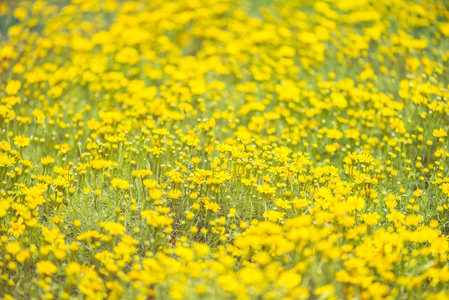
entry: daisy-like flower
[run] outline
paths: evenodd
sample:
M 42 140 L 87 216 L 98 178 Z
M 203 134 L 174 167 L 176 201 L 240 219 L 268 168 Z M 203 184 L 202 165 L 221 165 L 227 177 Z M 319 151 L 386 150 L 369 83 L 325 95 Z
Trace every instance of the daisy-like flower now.
M 207 210 L 212 210 L 213 212 L 217 212 L 221 209 L 220 205 L 214 202 L 208 202 L 204 204 L 204 208 Z
M 14 137 L 14 143 L 17 147 L 22 148 L 29 146 L 30 142 L 30 139 L 26 137 L 22 136 L 18 136 Z

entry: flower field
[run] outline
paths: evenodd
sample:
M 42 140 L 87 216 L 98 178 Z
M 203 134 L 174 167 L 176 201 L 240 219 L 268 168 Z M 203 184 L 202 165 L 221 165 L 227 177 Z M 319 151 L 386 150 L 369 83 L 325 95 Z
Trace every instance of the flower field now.
M 0 1 L 0 299 L 449 299 L 449 63 L 449 6 L 442 0 L 325 0 L 321 1 L 167 0 L 129 1 L 107 0 Z

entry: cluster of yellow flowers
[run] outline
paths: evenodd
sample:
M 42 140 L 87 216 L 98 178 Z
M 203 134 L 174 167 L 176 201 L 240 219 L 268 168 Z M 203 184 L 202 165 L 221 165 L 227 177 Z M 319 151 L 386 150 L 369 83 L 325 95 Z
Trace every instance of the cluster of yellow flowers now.
M 449 68 L 449 8 L 442 1 L 372 0 L 273 1 L 209 0 L 72 0 L 0 1 L 0 257 L 0 299 L 332 299 L 449 299 L 449 150 Z

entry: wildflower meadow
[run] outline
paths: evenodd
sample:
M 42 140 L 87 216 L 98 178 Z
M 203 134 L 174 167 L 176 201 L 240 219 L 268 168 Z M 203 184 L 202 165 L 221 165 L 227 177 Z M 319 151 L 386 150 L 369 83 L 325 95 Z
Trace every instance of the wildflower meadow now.
M 0 299 L 364 299 L 449 299 L 449 5 L 447 1 L 429 0 L 134 0 L 0 0 Z

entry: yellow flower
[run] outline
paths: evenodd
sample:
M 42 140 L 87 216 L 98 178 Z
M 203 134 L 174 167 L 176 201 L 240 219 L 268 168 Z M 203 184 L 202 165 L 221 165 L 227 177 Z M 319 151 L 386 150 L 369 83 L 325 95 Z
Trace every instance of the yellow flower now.
M 277 211 L 271 210 L 268 211 L 263 213 L 263 217 L 269 220 L 270 221 L 275 222 L 283 220 L 285 214 L 286 213 Z
M 129 182 L 123 179 L 117 178 L 115 178 L 111 180 L 111 185 L 115 188 L 126 190 L 127 190 L 131 187 L 130 186 Z
M 82 269 L 80 264 L 77 262 L 69 262 L 66 267 L 65 270 L 66 274 L 70 276 L 76 275 L 81 273 Z
M 20 263 L 22 263 L 31 258 L 31 254 L 29 250 L 25 249 L 23 250 L 21 250 L 16 256 L 16 260 Z
M 13 165 L 16 161 L 15 158 L 4 153 L 0 153 L 0 167 L 8 166 L 9 167 Z
M 52 275 L 57 272 L 57 266 L 52 263 L 53 262 L 47 261 L 41 261 L 37 263 L 36 264 L 37 272 L 41 275 L 51 276 Z
M 61 217 L 57 216 L 55 216 L 52 220 L 52 221 L 54 224 L 58 224 L 62 222 L 63 221 Z
M 159 189 L 150 189 L 149 192 L 149 194 L 152 200 L 156 200 L 160 199 L 163 193 L 163 191 Z
M 171 224 L 174 220 L 171 218 L 162 215 L 161 216 L 159 212 L 152 210 L 141 211 L 141 216 L 146 219 L 146 223 L 151 226 L 158 227 L 167 226 Z
M 137 63 L 140 59 L 140 55 L 136 49 L 128 47 L 124 47 L 118 52 L 115 58 L 116 61 L 120 63 L 128 63 L 132 65 Z
M 279 277 L 277 284 L 281 286 L 285 286 L 288 289 L 294 288 L 300 284 L 301 280 L 302 279 L 300 275 L 292 271 L 285 271 L 287 272 L 283 272 Z
M 318 288 L 316 288 L 314 293 L 317 295 L 326 295 L 328 296 L 333 295 L 335 288 L 335 286 L 328 284 L 329 285 L 325 285 Z
M 445 137 L 447 136 L 447 132 L 442 128 L 438 128 L 440 129 L 434 129 L 432 133 L 433 136 L 439 138 Z
M 169 197 L 173 199 L 174 200 L 176 200 L 180 198 L 182 194 L 182 192 L 180 190 L 174 189 L 172 190 L 171 190 L 167 193 Z
M 16 242 L 11 242 L 7 244 L 6 245 L 6 251 L 12 255 L 15 256 L 21 249 L 19 244 L 16 240 Z
M 69 182 L 66 178 L 62 176 L 58 176 L 57 178 L 53 180 L 53 184 L 57 186 L 57 187 L 64 188 L 68 187 L 69 186 Z
M 119 235 L 123 235 L 125 231 L 125 227 L 121 224 L 114 222 L 107 222 L 105 225 L 105 229 L 113 236 Z
M 17 222 L 15 222 L 11 220 L 11 228 L 7 231 L 10 233 L 14 236 L 19 236 L 23 233 L 25 229 L 25 225 L 23 224 L 24 220 L 22 217 L 20 217 Z
M 17 19 L 22 20 L 26 18 L 28 14 L 27 12 L 24 8 L 20 7 L 19 7 L 14 10 L 14 15 Z
M 418 197 L 422 195 L 423 193 L 423 191 L 419 189 L 415 190 L 413 194 L 415 196 L 413 197 Z
M 99 170 L 110 167 L 113 165 L 113 162 L 104 160 L 95 159 L 95 160 L 90 161 L 90 165 L 92 169 Z
M 15 137 L 14 138 L 14 143 L 17 147 L 21 148 L 29 146 L 30 142 L 30 139 L 22 136 L 17 136 Z
M 267 252 L 263 251 L 261 252 L 259 252 L 253 255 L 252 260 L 259 264 L 263 266 L 267 264 L 271 261 L 271 257 Z
M 100 234 L 97 231 L 93 230 L 94 231 L 90 230 L 82 234 L 77 237 L 77 240 L 85 240 L 92 239 L 92 240 L 100 238 Z
M 75 227 L 75 228 L 79 228 L 81 225 L 81 221 L 78 219 L 74 221 L 73 223 Z
M 22 85 L 22 84 L 20 81 L 16 80 L 10 80 L 7 85 L 5 90 L 6 92 L 9 96 L 13 96 L 17 94 L 20 89 Z
M 277 188 L 273 187 L 270 186 L 266 183 L 265 183 L 262 185 L 257 186 L 257 191 L 258 191 L 263 194 L 270 195 L 268 196 L 272 197 L 276 189 Z
M 154 189 L 154 188 L 159 186 L 158 182 L 156 180 L 146 179 L 143 182 L 143 184 L 149 189 Z
M 148 175 L 153 175 L 153 172 L 150 170 L 143 169 L 141 170 L 136 170 L 132 172 L 132 176 L 134 177 L 138 177 L 143 178 L 147 176 Z
M 204 208 L 207 210 L 213 210 L 211 211 L 216 212 L 221 209 L 220 205 L 214 202 L 207 202 L 204 204 Z
M 439 188 L 441 189 L 442 193 L 446 195 L 447 196 L 449 196 L 449 183 L 443 183 Z
M 371 226 L 377 224 L 378 220 L 380 219 L 380 215 L 376 212 L 372 213 L 361 214 L 360 219 L 366 223 L 367 225 Z

